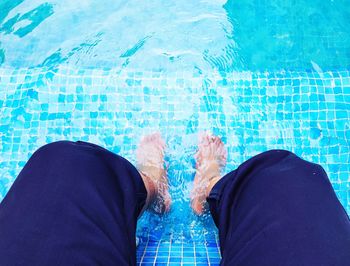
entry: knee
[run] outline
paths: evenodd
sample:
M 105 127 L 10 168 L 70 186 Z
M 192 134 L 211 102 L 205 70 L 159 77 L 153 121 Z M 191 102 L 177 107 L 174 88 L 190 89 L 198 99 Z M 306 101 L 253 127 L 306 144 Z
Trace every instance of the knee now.
M 77 148 L 73 141 L 69 141 L 63 140 L 61 141 L 57 141 L 50 143 L 44 145 L 39 148 L 33 153 L 32 157 L 37 158 L 41 158 L 45 160 L 48 160 L 53 158 L 62 157 L 63 153 L 67 153 L 67 152 L 71 153 L 73 150 Z
M 288 150 L 280 149 L 271 149 L 273 150 L 268 150 L 267 153 L 275 154 L 278 155 L 282 156 L 289 155 L 295 155 L 294 153 Z
M 59 150 L 68 148 L 71 149 L 73 145 L 74 147 L 74 142 L 70 141 L 62 140 L 61 141 L 57 141 L 46 144 L 38 148 L 35 152 L 43 151 L 50 152 L 51 152 Z
M 310 172 L 316 173 L 325 174 L 325 171 L 321 165 L 312 162 L 304 159 L 291 152 L 287 150 L 273 150 L 272 152 L 272 156 L 274 156 L 279 165 L 284 169 L 293 169 L 294 173 L 298 173 L 303 172 L 306 174 Z
M 33 155 L 39 156 L 46 158 L 63 158 L 68 156 L 71 158 L 81 158 L 83 154 L 94 154 L 95 156 L 108 153 L 113 154 L 102 147 L 92 143 L 82 141 L 78 141 L 74 142 L 74 141 L 61 140 L 61 141 L 52 142 L 44 145 L 35 151 Z M 116 153 L 112 155 L 117 156 Z
M 297 158 L 297 156 L 293 153 L 287 150 L 279 149 L 271 149 L 273 150 L 268 150 L 259 154 L 252 158 L 256 159 L 254 160 L 269 161 L 278 163 L 286 158 Z

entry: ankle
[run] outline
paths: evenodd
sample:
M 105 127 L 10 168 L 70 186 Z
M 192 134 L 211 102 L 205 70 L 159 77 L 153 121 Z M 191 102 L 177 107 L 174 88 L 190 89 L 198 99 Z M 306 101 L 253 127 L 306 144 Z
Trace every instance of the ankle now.
M 219 176 L 213 177 L 209 182 L 209 184 L 206 191 L 206 197 L 208 197 L 212 189 L 215 185 L 221 178 L 220 174 Z
M 205 179 L 208 180 L 208 183 L 205 191 L 206 197 L 210 194 L 210 192 L 213 187 L 220 179 L 221 178 L 220 169 L 219 163 L 215 160 L 207 160 L 209 161 L 205 161 L 199 169 L 200 173 L 201 171 L 202 176 L 205 176 Z
M 142 178 L 144 184 L 147 192 L 146 206 L 149 206 L 152 201 L 153 201 L 156 196 L 156 185 L 154 181 L 147 175 L 142 172 L 140 172 L 140 174 Z
M 205 162 L 204 160 L 198 168 L 198 171 L 205 179 L 210 181 L 212 179 L 215 177 L 220 176 L 220 167 L 217 161 L 215 160 L 206 160 Z

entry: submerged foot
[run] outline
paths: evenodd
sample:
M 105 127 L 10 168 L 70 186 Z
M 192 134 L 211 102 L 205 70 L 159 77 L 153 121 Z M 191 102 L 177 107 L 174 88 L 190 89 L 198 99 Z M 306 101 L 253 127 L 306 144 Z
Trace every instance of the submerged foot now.
M 169 211 L 171 202 L 171 198 L 169 193 L 169 189 L 166 170 L 164 166 L 164 155 L 165 143 L 161 137 L 160 133 L 158 132 L 143 137 L 140 142 L 138 148 L 136 152 L 137 163 L 137 167 L 145 184 L 148 193 L 147 197 L 146 206 L 152 210 L 158 213 L 163 213 Z
M 203 213 L 206 199 L 210 192 L 213 186 L 218 182 L 221 177 L 220 170 L 225 166 L 227 157 L 227 152 L 225 148 L 223 143 L 219 137 L 212 135 L 208 133 L 204 133 L 199 137 L 198 151 L 195 156 L 196 162 L 196 173 L 194 181 L 193 189 L 191 193 L 191 206 L 194 212 L 199 215 Z

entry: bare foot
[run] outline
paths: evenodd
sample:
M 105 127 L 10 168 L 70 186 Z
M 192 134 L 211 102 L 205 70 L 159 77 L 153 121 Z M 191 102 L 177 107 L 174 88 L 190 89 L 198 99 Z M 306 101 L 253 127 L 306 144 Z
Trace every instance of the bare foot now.
M 206 199 L 214 185 L 218 182 L 221 177 L 220 170 L 226 165 L 227 153 L 223 143 L 219 137 L 211 135 L 212 134 L 206 132 L 201 134 L 199 138 L 198 151 L 195 156 L 196 162 L 196 173 L 194 181 L 193 189 L 191 193 L 191 206 L 195 213 L 199 215 L 204 212 L 204 207 Z
M 158 213 L 163 213 L 169 211 L 171 202 L 171 198 L 169 193 L 169 189 L 166 170 L 164 166 L 164 155 L 165 143 L 161 136 L 159 132 L 157 132 L 152 134 L 144 136 L 141 140 L 139 144 L 138 148 L 136 152 L 137 163 L 137 167 L 140 173 L 146 187 L 148 194 L 147 192 L 146 208 L 149 207 L 154 211 Z

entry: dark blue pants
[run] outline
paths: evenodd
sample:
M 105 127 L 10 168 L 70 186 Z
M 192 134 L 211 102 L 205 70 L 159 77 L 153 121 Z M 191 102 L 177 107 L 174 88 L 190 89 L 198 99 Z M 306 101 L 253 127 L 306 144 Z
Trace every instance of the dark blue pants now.
M 84 265 L 136 265 L 136 244 L 135 235 L 137 218 L 145 202 L 147 193 L 142 180 L 136 169 L 125 159 L 96 145 L 83 142 L 76 142 L 60 141 L 43 146 L 34 153 L 18 176 L 8 193 L 0 205 L 0 266 L 7 266 L 23 265 L 27 266 Z
M 219 229 L 219 237 L 222 256 L 222 265 L 235 265 L 248 266 L 252 265 L 265 266 L 283 265 L 298 266 L 304 265 L 309 266 L 345 266 L 350 265 L 350 224 L 348 216 L 339 201 L 325 172 L 321 166 L 303 160 L 288 151 L 278 150 L 272 150 L 258 155 L 245 162 L 234 171 L 223 177 L 213 188 L 208 198 L 211 213 L 216 224 Z
M 137 218 L 145 202 L 147 192 L 137 171 L 128 161 L 96 145 L 90 143 L 61 141 L 43 146 L 34 153 L 19 175 L 0 206 L 0 265 L 135 265 L 135 232 Z M 350 261 L 350 229 L 349 220 L 338 200 L 325 173 L 320 166 L 306 162 L 286 151 L 270 151 L 254 157 L 226 176 L 215 185 L 208 199 L 213 218 L 219 229 L 223 265 L 348 265 Z

